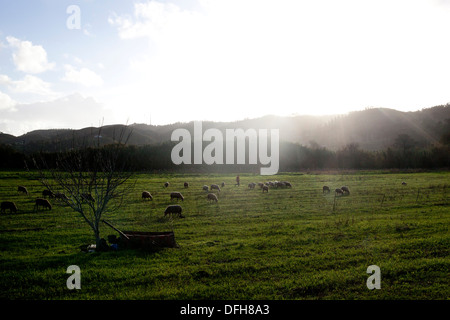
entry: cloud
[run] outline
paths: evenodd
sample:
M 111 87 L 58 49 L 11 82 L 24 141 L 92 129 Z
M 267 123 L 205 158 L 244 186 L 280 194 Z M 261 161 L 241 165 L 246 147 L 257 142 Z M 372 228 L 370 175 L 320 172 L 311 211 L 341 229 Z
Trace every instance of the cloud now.
M 31 75 L 27 75 L 21 80 L 11 81 L 12 90 L 16 92 L 21 93 L 33 94 L 43 96 L 54 96 L 55 94 L 51 88 L 51 84 L 35 76 Z
M 6 75 L 0 74 L 0 85 L 6 86 L 10 91 L 12 93 L 13 93 L 35 97 L 37 96 L 49 98 L 55 98 L 58 94 L 53 91 L 50 83 L 45 81 L 38 77 L 33 75 L 26 75 L 20 80 L 13 80 Z
M 0 85 L 9 85 L 13 82 L 12 81 L 9 77 L 9 76 L 1 74 L 0 75 Z
M 151 1 L 144 3 L 135 3 L 134 8 L 134 13 L 133 17 L 126 15 L 119 16 L 113 13 L 108 19 L 109 23 L 117 28 L 119 37 L 123 39 L 134 39 L 143 37 L 147 37 L 152 39 L 161 41 L 166 37 L 178 34 L 180 39 L 183 34 L 185 35 L 193 31 L 192 28 L 195 25 L 200 25 L 204 20 L 204 16 L 197 11 L 185 10 L 174 4 L 170 3 L 163 3 L 155 1 Z
M 14 111 L 14 106 L 15 108 L 16 103 L 13 99 L 6 94 L 0 91 L 0 110 L 5 111 L 5 110 Z
M 18 70 L 28 73 L 36 74 L 37 73 L 41 73 L 45 71 L 53 69 L 55 65 L 54 63 L 49 63 L 47 59 L 47 53 L 43 47 L 39 45 L 34 45 L 29 41 L 23 41 L 9 35 L 6 39 L 10 46 L 16 50 L 13 54 L 13 60 L 15 65 Z
M 103 80 L 101 77 L 91 70 L 83 67 L 78 70 L 71 65 L 67 64 L 64 66 L 65 72 L 65 76 L 61 79 L 68 82 L 80 84 L 87 87 L 95 86 L 99 86 L 103 84 Z
M 39 102 L 23 104 L 15 104 L 14 109 L 2 110 L 2 116 L 0 120 L 0 131 L 16 135 L 20 135 L 32 130 L 42 129 L 67 128 L 72 128 L 76 129 L 91 126 L 97 126 L 106 113 L 102 105 L 92 98 L 88 97 L 84 97 L 79 94 L 74 94 L 65 97 L 45 102 Z M 4 97 L 0 92 L 0 105 Z

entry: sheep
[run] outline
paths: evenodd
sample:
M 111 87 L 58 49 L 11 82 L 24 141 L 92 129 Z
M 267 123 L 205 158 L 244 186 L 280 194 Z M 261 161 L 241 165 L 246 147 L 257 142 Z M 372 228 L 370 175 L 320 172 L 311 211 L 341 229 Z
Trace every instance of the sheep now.
M 214 184 L 213 183 L 210 187 L 211 192 L 214 188 L 215 189 L 218 190 L 220 193 L 220 187 L 218 185 Z
M 164 185 L 165 189 L 166 188 L 171 184 L 169 182 L 165 182 Z
M 167 207 L 164 212 L 164 216 L 169 215 L 177 214 L 180 218 L 184 218 L 184 216 L 182 216 L 182 207 L 178 205 L 171 205 Z
M 56 193 L 54 194 L 56 195 L 54 195 L 56 199 L 60 199 L 65 201 L 69 200 L 67 196 L 63 193 L 58 193 L 60 192 Z
M 38 210 L 40 206 L 41 207 L 48 208 L 50 210 L 52 209 L 52 205 L 50 203 L 47 199 L 39 198 L 38 197 L 35 201 L 35 203 L 34 210 Z
M 202 188 L 204 191 L 208 191 L 209 189 L 210 188 L 206 185 L 205 184 Z
M 225 182 L 222 182 L 221 185 L 222 188 L 224 188 L 225 184 Z
M 184 182 L 184 188 L 188 188 L 189 187 L 189 183 L 188 182 Z
M 285 186 L 286 187 L 292 188 L 292 184 L 289 182 L 285 181 L 283 182 Z
M 338 188 L 336 189 L 335 190 L 335 195 L 339 195 L 337 194 L 342 195 L 343 195 L 343 190 L 339 188 Z
M 28 195 L 28 191 L 27 191 L 26 187 L 22 186 L 18 186 L 18 188 L 17 192 L 21 192 L 27 195 Z
M 95 202 L 95 200 L 90 193 L 82 193 L 81 196 L 82 200 L 88 201 L 91 202 Z
M 403 181 L 402 184 L 403 185 L 407 185 L 407 183 Z
M 350 194 L 349 188 L 347 186 L 343 186 L 342 188 L 341 186 L 341 190 L 348 195 Z
M 17 208 L 14 202 L 9 201 L 5 201 L 1 203 L 0 208 L 1 206 L 1 211 L 2 213 L 6 213 L 6 209 L 9 209 L 11 214 L 12 212 L 16 213 L 18 209 Z
M 281 188 L 286 186 L 284 182 L 277 181 L 275 185 L 277 188 L 280 187 L 281 187 Z
M 328 192 L 326 193 L 330 193 L 331 192 L 329 187 L 327 186 L 323 186 L 323 193 Z
M 180 200 L 184 201 L 184 198 L 180 192 L 172 192 L 170 195 L 171 200 L 175 198 L 178 199 L 182 199 Z
M 47 189 L 45 189 L 44 191 L 43 189 L 42 195 L 45 199 L 48 195 L 50 198 L 54 198 L 54 193 L 51 191 Z
M 149 194 L 151 193 L 147 191 L 143 191 L 142 194 L 142 199 L 148 199 L 153 200 L 153 198 L 151 194 Z
M 267 185 L 265 185 L 262 187 L 262 191 L 264 194 L 264 191 L 268 192 L 269 188 Z
M 209 201 L 213 201 L 218 202 L 218 200 L 217 196 L 213 193 L 209 193 L 207 196 L 207 200 Z
M 255 183 L 249 183 L 248 185 L 249 189 L 254 189 L 256 185 Z
M 260 182 L 258 182 L 257 185 L 261 188 L 263 188 L 264 184 Z

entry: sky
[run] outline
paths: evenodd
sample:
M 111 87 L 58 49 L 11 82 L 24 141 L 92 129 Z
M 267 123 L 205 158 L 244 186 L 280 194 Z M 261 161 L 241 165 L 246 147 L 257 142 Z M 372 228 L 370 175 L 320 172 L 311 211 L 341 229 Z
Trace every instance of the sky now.
M 450 102 L 450 0 L 175 0 L 171 1 L 73 0 L 0 0 L 0 131 L 18 136 L 37 129 L 62 128 L 78 128 L 111 124 L 143 123 L 157 125 L 198 120 L 232 121 L 272 114 L 284 116 L 338 114 L 374 107 L 391 108 L 402 111 L 414 111 Z

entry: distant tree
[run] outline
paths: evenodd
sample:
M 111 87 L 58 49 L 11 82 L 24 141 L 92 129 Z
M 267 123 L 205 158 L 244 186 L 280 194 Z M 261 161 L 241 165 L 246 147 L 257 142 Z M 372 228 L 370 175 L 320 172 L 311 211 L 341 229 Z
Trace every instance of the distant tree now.
M 450 119 L 446 119 L 444 126 L 443 133 L 442 133 L 440 138 L 440 142 L 445 145 L 450 145 Z
M 416 146 L 416 141 L 407 134 L 399 134 L 395 140 L 394 143 L 394 147 L 398 148 L 399 149 L 405 154 L 410 150 Z
M 320 147 L 320 146 L 315 140 L 311 140 L 310 139 L 309 144 L 312 149 L 319 149 Z
M 0 168 L 5 169 L 23 169 L 24 165 L 25 156 L 21 153 L 19 152 L 9 145 L 0 144 Z

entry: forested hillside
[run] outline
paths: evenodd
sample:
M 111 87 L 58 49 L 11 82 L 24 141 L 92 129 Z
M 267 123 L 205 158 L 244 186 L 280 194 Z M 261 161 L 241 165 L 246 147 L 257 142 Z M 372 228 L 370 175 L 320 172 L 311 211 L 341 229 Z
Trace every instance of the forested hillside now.
M 216 128 L 224 133 L 226 129 L 280 129 L 280 171 L 294 171 L 308 169 L 363 169 L 386 168 L 435 168 L 450 167 L 450 104 L 413 112 L 402 112 L 390 109 L 372 108 L 343 115 L 329 116 L 293 116 L 289 117 L 267 116 L 256 119 L 249 119 L 233 122 L 202 122 L 203 132 L 209 128 Z M 0 168 L 22 168 L 25 160 L 30 158 L 38 152 L 46 154 L 51 159 L 51 154 L 82 148 L 109 145 L 118 141 L 126 142 L 126 157 L 130 162 L 130 169 L 139 170 L 230 171 L 257 171 L 261 166 L 241 165 L 229 165 L 225 167 L 190 165 L 175 166 L 171 160 L 171 150 L 176 143 L 171 141 L 171 133 L 178 128 L 185 128 L 194 134 L 194 122 L 156 126 L 141 124 L 104 126 L 100 128 L 37 130 L 18 137 L 6 134 L 0 134 Z M 204 142 L 203 148 L 209 143 Z

